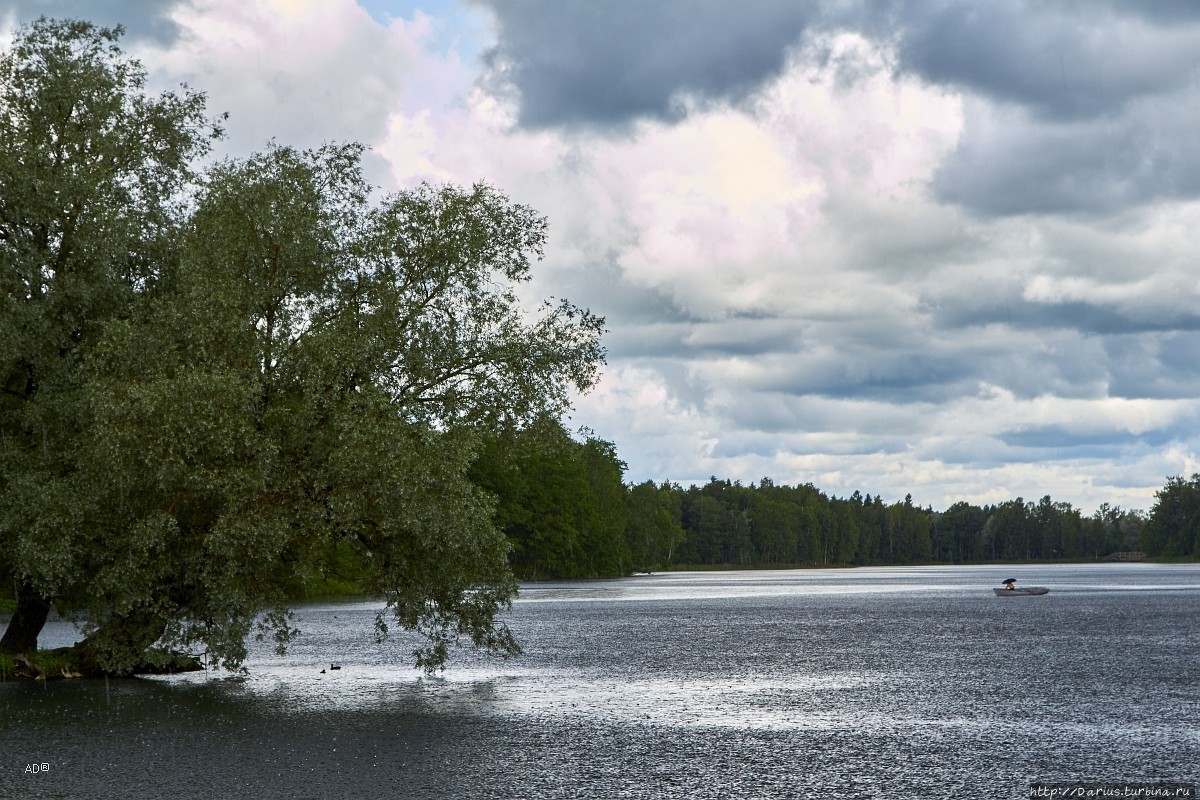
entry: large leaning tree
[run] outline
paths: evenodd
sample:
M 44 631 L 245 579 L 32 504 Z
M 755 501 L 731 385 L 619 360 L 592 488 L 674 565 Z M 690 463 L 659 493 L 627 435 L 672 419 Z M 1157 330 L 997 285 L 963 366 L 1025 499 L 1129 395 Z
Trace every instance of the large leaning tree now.
M 333 145 L 305 152 L 277 146 L 246 160 L 224 162 L 208 170 L 194 193 L 187 217 L 148 279 L 132 281 L 127 307 L 105 317 L 94 340 L 72 365 L 74 434 L 62 444 L 55 469 L 39 473 L 34 491 L 22 472 L 4 474 L 2 523 L 8 569 L 37 596 L 78 612 L 90 635 L 76 647 L 85 665 L 114 673 L 136 669 L 153 643 L 204 651 L 229 668 L 242 663 L 246 638 L 257 623 L 287 641 L 286 586 L 317 578 L 331 546 L 352 547 L 367 566 L 371 588 L 387 598 L 389 612 L 377 621 L 382 633 L 390 622 L 425 635 L 417 664 L 436 668 L 459 638 L 504 654 L 517 646 L 497 616 L 515 593 L 504 537 L 491 522 L 492 502 L 466 475 L 485 434 L 566 410 L 572 392 L 590 387 L 602 358 L 600 318 L 563 301 L 529 313 L 515 292 L 542 251 L 546 222 L 485 184 L 468 189 L 423 186 L 377 200 L 360 171 L 361 146 Z

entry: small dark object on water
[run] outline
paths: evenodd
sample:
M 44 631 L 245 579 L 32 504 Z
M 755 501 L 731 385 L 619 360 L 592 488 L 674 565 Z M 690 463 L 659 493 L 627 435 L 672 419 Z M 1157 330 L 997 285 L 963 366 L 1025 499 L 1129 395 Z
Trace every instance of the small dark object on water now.
M 341 668 L 340 664 L 335 663 L 331 663 L 329 670 L 340 670 Z
M 323 668 L 320 672 L 320 674 L 326 674 L 326 670 L 324 669 Z

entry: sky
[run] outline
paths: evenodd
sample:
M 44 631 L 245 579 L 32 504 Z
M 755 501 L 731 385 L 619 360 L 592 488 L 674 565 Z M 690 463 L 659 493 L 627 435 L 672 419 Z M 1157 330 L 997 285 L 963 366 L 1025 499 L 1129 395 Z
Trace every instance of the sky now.
M 125 48 L 144 62 L 156 91 L 187 84 L 207 93 L 211 113 L 229 112 L 222 153 L 247 156 L 272 140 L 301 147 L 351 140 L 368 144 L 367 174 L 388 192 L 428 181 L 467 185 L 482 180 L 548 216 L 550 240 L 529 297 L 566 297 L 606 318 L 608 362 L 599 386 L 579 400 L 569 422 L 615 443 L 630 481 L 810 483 L 839 498 L 855 491 L 941 510 L 958 501 L 982 504 L 1049 496 L 1090 513 L 1103 504 L 1148 511 L 1167 477 L 1200 472 L 1200 9 L 1192 0 L 829 0 L 156 0 L 9 0 L 0 12 L 0 32 L 44 14 L 126 26 Z

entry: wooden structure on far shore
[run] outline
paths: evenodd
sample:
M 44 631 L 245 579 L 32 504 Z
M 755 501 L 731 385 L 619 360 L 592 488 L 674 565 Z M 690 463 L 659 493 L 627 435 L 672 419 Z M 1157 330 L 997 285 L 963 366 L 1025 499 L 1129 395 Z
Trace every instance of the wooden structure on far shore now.
M 1100 559 L 1101 561 L 1112 562 L 1135 562 L 1142 561 L 1145 557 L 1145 553 L 1140 551 L 1121 551 L 1114 552 Z

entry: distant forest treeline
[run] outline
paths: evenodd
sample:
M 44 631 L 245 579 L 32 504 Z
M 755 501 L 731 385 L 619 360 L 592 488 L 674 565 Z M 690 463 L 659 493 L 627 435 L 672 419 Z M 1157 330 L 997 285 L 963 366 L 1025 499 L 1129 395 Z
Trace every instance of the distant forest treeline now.
M 493 439 L 474 466 L 473 480 L 497 496 L 496 520 L 513 545 L 511 561 L 519 577 L 527 579 L 599 577 L 682 566 L 758 567 L 982 562 L 1051 559 L 1099 559 L 1115 552 L 1140 550 L 1151 558 L 1200 559 L 1200 477 L 1169 479 L 1149 514 L 1105 505 L 1088 517 L 1072 505 L 1046 496 L 1035 502 L 1019 498 L 984 507 L 960 501 L 942 512 L 913 504 L 911 496 L 894 503 L 858 491 L 847 498 L 832 497 L 811 485 L 781 486 L 766 478 L 751 486 L 714 478 L 701 487 L 649 482 L 634 485 L 622 483 L 624 467 L 613 444 L 584 433 L 584 442 L 577 441 L 557 422 L 549 419 L 534 428 Z

